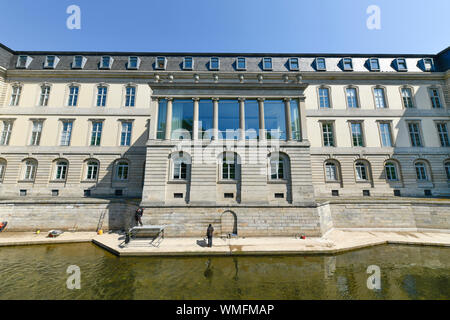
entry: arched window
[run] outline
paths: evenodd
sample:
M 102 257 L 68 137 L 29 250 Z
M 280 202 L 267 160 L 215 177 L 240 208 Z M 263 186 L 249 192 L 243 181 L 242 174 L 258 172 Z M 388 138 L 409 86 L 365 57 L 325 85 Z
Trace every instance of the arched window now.
M 121 160 L 116 163 L 116 179 L 121 181 L 128 180 L 128 176 L 129 166 L 128 162 L 124 160 Z
M 425 163 L 421 161 L 419 161 L 415 163 L 416 177 L 418 181 L 427 181 L 429 180 L 428 176 L 427 167 Z
M 24 161 L 23 180 L 29 180 L 34 181 L 37 169 L 37 161 L 33 159 L 28 159 Z
M 450 182 L 450 161 L 446 161 L 444 164 L 446 174 L 447 180 L 449 180 Z
M 325 173 L 326 181 L 339 181 L 338 166 L 335 161 L 326 161 L 325 164 Z
M 235 153 L 223 153 L 222 158 L 222 172 L 221 179 L 224 180 L 235 180 L 237 175 L 236 176 L 237 166 L 237 157 Z
M 172 180 L 188 180 L 189 173 L 190 157 L 187 153 L 181 152 L 176 153 L 172 154 L 171 159 L 172 164 L 171 177 Z
M 0 159 L 0 182 L 2 182 L 4 177 L 7 163 L 6 160 L 2 159 Z
M 356 179 L 359 181 L 368 181 L 369 179 L 369 175 L 368 168 L 366 163 L 362 161 L 357 161 L 355 164 L 356 175 Z
M 64 160 L 60 160 L 56 162 L 55 175 L 55 180 L 66 180 L 68 168 L 68 162 Z
M 286 157 L 280 154 L 274 154 L 270 156 L 270 179 L 273 180 L 286 180 L 287 178 L 287 161 Z
M 98 161 L 94 160 L 89 160 L 86 164 L 86 180 L 97 180 L 98 177 L 99 165 Z
M 386 178 L 387 180 L 392 181 L 397 181 L 399 180 L 397 172 L 397 168 L 394 162 L 386 162 L 385 166 Z

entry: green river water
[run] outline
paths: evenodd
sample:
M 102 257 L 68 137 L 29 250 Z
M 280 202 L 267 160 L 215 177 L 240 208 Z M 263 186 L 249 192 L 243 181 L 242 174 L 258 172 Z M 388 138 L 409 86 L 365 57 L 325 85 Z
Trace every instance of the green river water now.
M 0 274 L 2 281 L 0 288 L 0 299 L 227 299 L 450 299 L 450 248 L 387 245 L 374 247 L 332 256 L 250 256 L 228 257 L 125 257 L 119 258 L 89 243 L 81 244 L 43 245 L 0 248 Z M 379 266 L 381 273 L 381 290 L 370 290 L 367 286 L 367 268 L 371 265 Z M 66 282 L 69 276 L 66 272 L 69 265 L 77 265 L 81 271 L 81 289 L 67 289 Z

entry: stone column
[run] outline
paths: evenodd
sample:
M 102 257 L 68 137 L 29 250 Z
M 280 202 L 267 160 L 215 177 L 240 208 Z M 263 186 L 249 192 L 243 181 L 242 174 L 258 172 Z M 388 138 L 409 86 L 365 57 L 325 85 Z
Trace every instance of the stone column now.
M 286 98 L 284 99 L 285 107 L 286 126 L 286 139 L 287 141 L 291 141 L 292 139 L 292 130 L 291 121 L 290 102 L 291 98 Z
M 245 140 L 245 98 L 239 98 L 239 116 L 240 114 L 239 121 L 239 128 L 240 126 L 239 133 L 239 140 Z
M 306 112 L 305 97 L 299 97 L 299 107 L 300 123 L 301 141 L 308 141 L 307 128 Z
M 219 106 L 218 105 L 219 99 L 217 98 L 212 98 L 213 102 L 213 140 L 218 140 L 218 110 Z
M 199 98 L 193 98 L 194 103 L 193 108 L 193 125 L 192 140 L 198 140 L 199 122 Z
M 264 113 L 264 98 L 258 98 L 259 112 L 259 140 L 265 140 L 266 138 L 265 130 Z
M 169 98 L 166 98 L 167 100 L 166 121 L 165 140 L 170 140 L 171 138 L 172 120 L 172 106 L 173 98 Z

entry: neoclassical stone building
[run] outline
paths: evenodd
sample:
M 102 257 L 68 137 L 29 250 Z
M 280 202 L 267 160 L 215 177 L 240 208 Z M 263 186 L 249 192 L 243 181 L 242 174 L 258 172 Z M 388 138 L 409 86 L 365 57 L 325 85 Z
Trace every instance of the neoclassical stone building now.
M 196 234 L 211 220 L 233 233 L 243 229 L 246 234 L 278 234 L 285 230 L 304 230 L 311 233 L 320 233 L 321 224 L 318 206 L 323 199 L 450 196 L 450 70 L 450 49 L 431 55 L 322 54 L 241 54 L 94 52 L 18 52 L 0 45 L 0 194 L 3 199 L 48 199 L 138 198 L 150 222 L 170 224 L 175 234 Z

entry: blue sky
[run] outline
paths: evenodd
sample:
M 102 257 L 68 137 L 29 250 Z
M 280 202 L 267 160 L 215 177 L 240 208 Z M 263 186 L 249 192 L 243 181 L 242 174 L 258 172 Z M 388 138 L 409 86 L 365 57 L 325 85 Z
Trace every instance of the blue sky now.
M 0 42 L 15 50 L 108 51 L 197 52 L 243 52 L 350 53 L 437 53 L 450 45 L 450 0 L 271 0 L 108 0 L 1 0 L 2 16 L 0 23 Z M 369 5 L 378 5 L 381 10 L 381 30 L 369 30 L 366 26 L 367 15 L 366 10 Z M 73 4 L 81 8 L 81 30 L 69 30 L 66 26 L 66 21 L 69 16 L 66 12 L 67 7 Z

